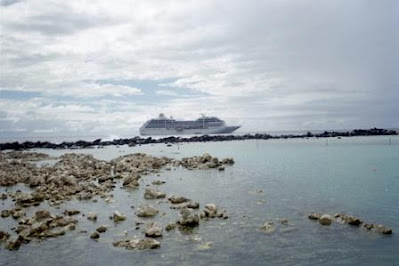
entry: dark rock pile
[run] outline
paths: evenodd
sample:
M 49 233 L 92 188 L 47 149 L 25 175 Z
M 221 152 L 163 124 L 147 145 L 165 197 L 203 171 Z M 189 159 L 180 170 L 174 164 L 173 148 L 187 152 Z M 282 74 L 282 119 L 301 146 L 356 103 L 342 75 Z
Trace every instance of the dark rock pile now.
M 186 138 L 182 137 L 169 137 L 154 139 L 150 137 L 146 138 L 135 137 L 133 138 L 117 139 L 110 141 L 103 141 L 99 139 L 92 141 L 84 141 L 80 140 L 75 142 L 63 142 L 59 144 L 51 143 L 46 141 L 44 142 L 39 141 L 35 142 L 27 141 L 22 143 L 16 142 L 0 143 L 0 150 L 24 150 L 36 148 L 63 149 L 68 149 L 91 148 L 97 146 L 122 145 L 128 145 L 132 147 L 139 145 L 159 143 L 163 143 L 169 146 L 176 143 L 204 142 L 221 141 L 247 140 L 252 139 L 277 139 L 300 138 L 308 138 L 313 137 L 320 138 L 341 137 L 364 136 L 387 135 L 397 135 L 398 133 L 394 130 L 372 128 L 374 129 L 356 129 L 352 131 L 341 132 L 339 131 L 326 131 L 322 133 L 312 134 L 314 133 L 309 132 L 305 134 L 293 134 L 283 135 L 257 134 L 233 135 L 205 135 Z
M 334 221 L 338 222 L 342 224 L 346 224 L 357 227 L 361 227 L 369 231 L 374 231 L 385 235 L 389 235 L 392 234 L 392 229 L 382 225 L 363 222 L 360 218 L 353 216 L 341 213 L 337 213 L 332 218 L 330 215 L 317 213 L 313 213 L 308 216 L 309 219 L 314 220 L 318 220 L 320 224 L 325 225 L 329 225 Z

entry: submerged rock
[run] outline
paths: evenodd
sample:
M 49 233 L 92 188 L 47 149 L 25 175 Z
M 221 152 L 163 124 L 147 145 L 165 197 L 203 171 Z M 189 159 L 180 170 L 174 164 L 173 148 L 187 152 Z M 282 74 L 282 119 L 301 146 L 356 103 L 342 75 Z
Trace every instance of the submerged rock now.
M 165 181 L 157 180 L 156 180 L 151 183 L 154 185 L 158 185 L 165 184 Z
M 114 222 L 118 222 L 126 220 L 126 216 L 117 211 L 115 211 L 113 215 L 113 218 Z
M 176 223 L 170 223 L 166 225 L 165 229 L 166 231 L 170 231 L 176 228 Z
M 319 223 L 323 225 L 331 225 L 332 221 L 332 217 L 330 215 L 324 214 L 319 218 Z
M 161 237 L 162 235 L 163 229 L 162 225 L 156 222 L 149 222 L 146 227 L 145 234 L 148 237 Z
M 46 219 L 51 217 L 51 215 L 49 211 L 45 210 L 38 210 L 40 211 L 36 211 L 35 215 L 35 219 L 38 220 Z
M 78 210 L 66 210 L 65 209 L 64 214 L 68 216 L 72 216 L 80 213 L 80 211 Z
M 100 237 L 99 233 L 97 232 L 93 232 L 90 236 L 91 239 L 99 239 Z
M 107 231 L 107 227 L 104 225 L 102 225 L 95 230 L 99 233 L 103 233 Z
M 313 213 L 309 215 L 308 218 L 312 220 L 318 220 L 321 216 L 321 214 L 317 213 Z
M 340 213 L 336 214 L 335 213 L 334 218 L 335 218 L 341 222 L 343 222 L 351 225 L 358 226 L 362 224 L 363 222 L 362 220 L 354 216 L 344 214 Z
M 187 208 L 182 208 L 179 213 L 180 217 L 179 221 L 178 221 L 180 225 L 187 226 L 196 226 L 199 224 L 199 220 L 200 218 L 198 214 L 191 210 Z
M 145 190 L 144 197 L 146 199 L 155 199 L 164 198 L 166 197 L 166 193 L 161 192 L 157 190 L 154 188 L 148 188 Z
M 8 210 L 2 210 L 1 212 L 1 216 L 2 218 L 6 218 L 10 216 L 10 211 Z
M 186 202 L 191 200 L 182 196 L 175 195 L 171 195 L 168 199 L 171 203 L 176 204 L 177 204 L 181 203 Z
M 151 249 L 155 249 L 160 247 L 160 242 L 159 242 L 152 238 L 146 238 L 142 239 L 134 238 L 135 239 L 125 240 L 116 241 L 112 244 L 116 247 L 123 247 L 128 250 L 140 250 Z
M 22 244 L 24 240 L 23 236 L 17 235 L 10 238 L 6 245 L 6 248 L 10 250 L 18 250 L 19 248 Z
M 4 241 L 9 238 L 9 234 L 7 232 L 0 230 L 0 241 Z
M 159 211 L 156 209 L 151 205 L 146 204 L 144 205 L 143 205 L 138 208 L 136 213 L 138 217 L 151 217 L 157 215 Z
M 87 218 L 88 220 L 95 221 L 97 220 L 97 215 L 94 213 L 90 213 Z
M 273 222 L 269 221 L 269 222 L 264 223 L 259 229 L 264 232 L 267 233 L 271 233 L 275 231 L 275 226 Z
M 213 247 L 213 243 L 211 242 L 203 242 L 205 243 L 200 243 L 202 244 L 198 245 L 197 249 L 202 251 L 207 250 Z

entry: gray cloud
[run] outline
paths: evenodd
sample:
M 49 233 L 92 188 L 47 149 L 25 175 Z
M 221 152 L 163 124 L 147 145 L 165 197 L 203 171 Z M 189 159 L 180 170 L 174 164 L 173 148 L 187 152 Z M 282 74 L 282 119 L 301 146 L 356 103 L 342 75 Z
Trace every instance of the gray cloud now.
M 99 0 L 94 3 L 71 1 L 60 3 L 31 0 L 3 8 L 1 45 L 2 63 L 0 74 L 0 86 L 7 90 L 34 92 L 41 96 L 28 100 L 21 110 L 12 110 L 10 99 L 0 99 L 0 109 L 13 119 L 13 129 L 24 128 L 28 131 L 37 129 L 30 121 L 48 121 L 46 128 L 63 131 L 62 125 L 71 125 L 78 131 L 86 132 L 119 130 L 127 133 L 132 132 L 145 120 L 161 111 L 176 117 L 184 113 L 186 118 L 195 118 L 201 113 L 218 115 L 230 122 L 242 123 L 246 131 L 371 127 L 399 127 L 395 114 L 399 112 L 398 102 L 399 38 L 397 31 L 399 3 L 393 0 L 373 1 L 317 1 L 313 0 L 285 1 L 274 0 L 241 2 L 221 1 L 182 2 L 178 1 L 156 1 L 134 2 L 122 0 L 113 2 Z M 163 84 L 164 89 L 135 86 L 97 84 L 95 80 L 146 80 L 155 82 L 162 79 L 171 80 Z M 69 111 L 69 115 L 60 115 L 59 104 L 64 104 Z M 87 99 L 97 99 L 99 104 L 88 103 Z M 154 103 L 147 100 L 152 96 Z M 179 97 L 186 94 L 190 97 Z

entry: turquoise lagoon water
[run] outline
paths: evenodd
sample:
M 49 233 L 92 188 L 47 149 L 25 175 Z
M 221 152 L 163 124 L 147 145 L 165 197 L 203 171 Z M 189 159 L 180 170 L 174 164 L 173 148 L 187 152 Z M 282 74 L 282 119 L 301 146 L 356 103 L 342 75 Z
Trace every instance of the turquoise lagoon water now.
M 179 168 L 156 175 L 144 177 L 138 190 L 123 190 L 118 183 L 114 192 L 114 202 L 106 203 L 100 199 L 96 202 L 68 202 L 59 209 L 42 204 L 40 208 L 49 208 L 52 212 L 59 213 L 68 208 L 76 208 L 85 213 L 96 212 L 99 218 L 95 224 L 82 217 L 78 217 L 77 229 L 61 237 L 40 242 L 33 242 L 23 246 L 17 251 L 0 250 L 0 265 L 227 265 L 311 265 L 316 264 L 339 265 L 399 265 L 399 138 L 395 136 L 389 141 L 389 137 L 359 137 L 336 139 L 261 140 L 181 144 L 168 147 L 164 144 L 146 145 L 137 147 L 113 146 L 100 149 L 73 150 L 38 150 L 56 156 L 69 152 L 93 154 L 97 158 L 107 160 L 130 153 L 143 152 L 153 155 L 178 158 L 209 153 L 220 158 L 233 157 L 236 163 L 222 172 L 212 170 L 190 171 Z M 158 188 L 168 194 L 180 194 L 200 202 L 202 206 L 207 203 L 215 203 L 230 216 L 227 220 L 216 219 L 203 222 L 191 232 L 182 232 L 178 230 L 167 232 L 160 239 L 161 249 L 145 251 L 129 251 L 113 247 L 112 241 L 126 237 L 143 236 L 141 229 L 135 230 L 134 222 L 138 220 L 133 211 L 144 201 L 143 194 L 145 187 L 157 178 L 167 182 Z M 387 236 L 334 222 L 331 226 L 323 226 L 306 218 L 311 211 L 331 214 L 342 212 L 357 216 L 368 222 L 383 224 L 393 229 L 393 235 Z M 154 201 L 152 203 L 164 213 L 154 219 L 164 224 L 174 221 L 178 218 L 176 211 L 169 209 L 169 203 Z M 109 230 L 96 242 L 87 237 L 100 224 L 110 225 Z M 116 225 L 108 219 L 115 209 L 127 215 L 127 221 Z M 257 230 L 266 221 L 274 221 L 277 230 L 268 234 Z M 9 218 L 0 220 L 2 228 L 8 229 L 16 225 Z M 212 248 L 204 250 L 200 246 L 206 242 L 212 242 Z M 278 223 L 282 217 L 289 220 L 287 227 Z M 12 202 L 6 201 L 3 209 Z M 79 230 L 89 230 L 86 234 Z

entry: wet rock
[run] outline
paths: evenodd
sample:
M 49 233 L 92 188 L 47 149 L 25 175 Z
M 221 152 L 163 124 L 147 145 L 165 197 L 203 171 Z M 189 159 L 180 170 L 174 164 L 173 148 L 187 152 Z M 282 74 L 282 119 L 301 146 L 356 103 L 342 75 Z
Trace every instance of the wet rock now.
M 45 231 L 40 234 L 40 237 L 44 237 L 48 238 L 57 237 L 64 235 L 65 235 L 65 231 L 64 229 L 56 228 L 58 229 L 48 230 L 50 231 Z
M 123 185 L 124 187 L 137 188 L 139 185 L 138 179 L 139 181 L 140 177 L 141 176 L 136 173 L 131 173 L 131 174 L 123 179 Z
M 184 226 L 188 226 L 193 227 L 191 226 L 196 226 L 199 224 L 199 220 L 200 218 L 198 214 L 191 210 L 187 208 L 184 208 L 179 211 L 180 218 L 178 222 L 179 224 Z
M 101 176 L 98 180 L 99 183 L 103 183 L 109 180 L 109 181 L 113 181 L 114 178 L 112 176 L 106 175 L 108 176 Z
M 365 223 L 363 226 L 365 229 L 374 231 L 382 234 L 386 234 L 388 235 L 392 234 L 393 230 L 390 228 L 386 227 L 382 225 L 374 224 Z
M 87 218 L 88 220 L 92 221 L 96 221 L 97 219 L 97 215 L 94 213 L 90 213 Z
M 9 234 L 7 232 L 0 230 L 0 242 L 3 241 L 7 240 L 9 238 Z
M 23 236 L 17 235 L 10 238 L 6 245 L 6 248 L 10 250 L 18 250 L 19 248 L 22 244 L 24 240 Z
M 107 227 L 103 225 L 102 225 L 95 230 L 99 233 L 103 233 L 107 231 Z
M 205 243 L 201 243 L 197 248 L 198 250 L 205 251 L 203 250 L 208 250 L 213 247 L 213 243 L 211 242 L 203 242 Z
M 165 228 L 166 231 L 170 231 L 176 228 L 176 223 L 170 223 L 166 225 Z
M 158 214 L 159 211 L 156 209 L 151 205 L 146 204 L 144 205 L 143 205 L 138 208 L 136 213 L 138 217 L 152 217 Z
M 358 218 L 354 216 L 344 214 L 340 213 L 337 214 L 335 214 L 334 217 L 335 218 L 339 221 L 342 222 L 352 225 L 357 226 L 361 225 L 364 222 Z
M 156 222 L 149 222 L 146 227 L 145 234 L 148 237 L 161 237 L 162 235 L 163 229 L 162 225 Z
M 18 219 L 22 217 L 23 216 L 25 216 L 25 212 L 22 210 L 11 210 L 10 212 L 11 216 L 15 219 Z
M 36 222 L 34 223 L 33 223 L 29 230 L 29 236 L 36 235 L 48 229 L 49 228 L 47 224 L 47 222 Z
M 97 232 L 93 232 L 90 236 L 91 239 L 99 239 L 100 237 L 99 233 Z
M 154 188 L 148 188 L 145 190 L 144 197 L 146 199 L 154 199 L 165 198 L 166 196 L 166 194 L 157 190 Z
M 171 203 L 176 204 L 177 204 L 181 203 L 186 202 L 191 200 L 182 196 L 175 195 L 171 195 L 168 199 Z
M 66 210 L 65 209 L 64 214 L 68 216 L 72 216 L 80 213 L 80 211 L 78 210 Z
M 156 180 L 151 183 L 154 185 L 158 185 L 165 184 L 165 181 L 157 180 Z
M 319 218 L 319 223 L 323 225 L 331 225 L 332 221 L 332 217 L 330 215 L 324 214 Z
M 223 166 L 221 166 L 217 169 L 220 171 L 224 171 L 225 169 L 225 167 Z
M 2 193 L 0 197 L 1 200 L 6 200 L 8 197 L 8 195 L 4 193 Z
M 1 217 L 4 218 L 5 218 L 10 216 L 10 211 L 8 210 L 2 210 L 1 213 Z
M 115 211 L 113 215 L 113 218 L 114 222 L 118 222 L 126 220 L 126 216 L 122 214 L 117 211 Z
M 146 238 L 142 239 L 134 238 L 135 239 L 126 240 L 122 240 L 114 242 L 113 245 L 116 247 L 123 247 L 127 249 L 128 250 L 140 250 L 151 249 L 155 249 L 160 247 L 160 242 L 159 242 L 152 238 Z
M 62 226 L 66 226 L 70 224 L 76 224 L 77 222 L 77 220 L 76 220 L 71 217 L 67 216 L 68 217 L 57 217 L 51 221 L 51 226 L 55 227 Z
M 309 215 L 308 218 L 312 220 L 318 220 L 321 216 L 321 214 L 317 213 L 313 213 Z
M 275 226 L 273 222 L 269 221 L 269 222 L 264 223 L 259 229 L 264 232 L 267 233 L 271 233 L 275 231 Z
M 35 219 L 39 221 L 43 219 L 51 218 L 51 215 L 49 211 L 45 210 L 38 210 L 40 211 L 36 211 L 35 215 Z
M 288 219 L 284 218 L 280 220 L 280 223 L 283 225 L 287 225 L 288 223 Z
M 376 227 L 376 231 L 382 234 L 392 234 L 392 229 L 384 226 L 382 225 L 376 225 L 378 226 L 374 226 Z
M 235 163 L 233 158 L 226 158 L 222 160 L 222 164 L 233 165 Z
M 45 180 L 43 176 L 31 176 L 28 181 L 27 184 L 31 187 L 35 187 L 45 184 Z
M 210 218 L 214 218 L 218 217 L 218 209 L 217 205 L 213 204 L 206 204 L 201 216 L 202 218 L 206 217 Z
M 174 205 L 169 208 L 174 209 L 180 209 L 185 208 L 198 209 L 200 206 L 201 205 L 197 202 L 193 201 L 189 201 L 187 202 L 186 202 L 179 204 Z

